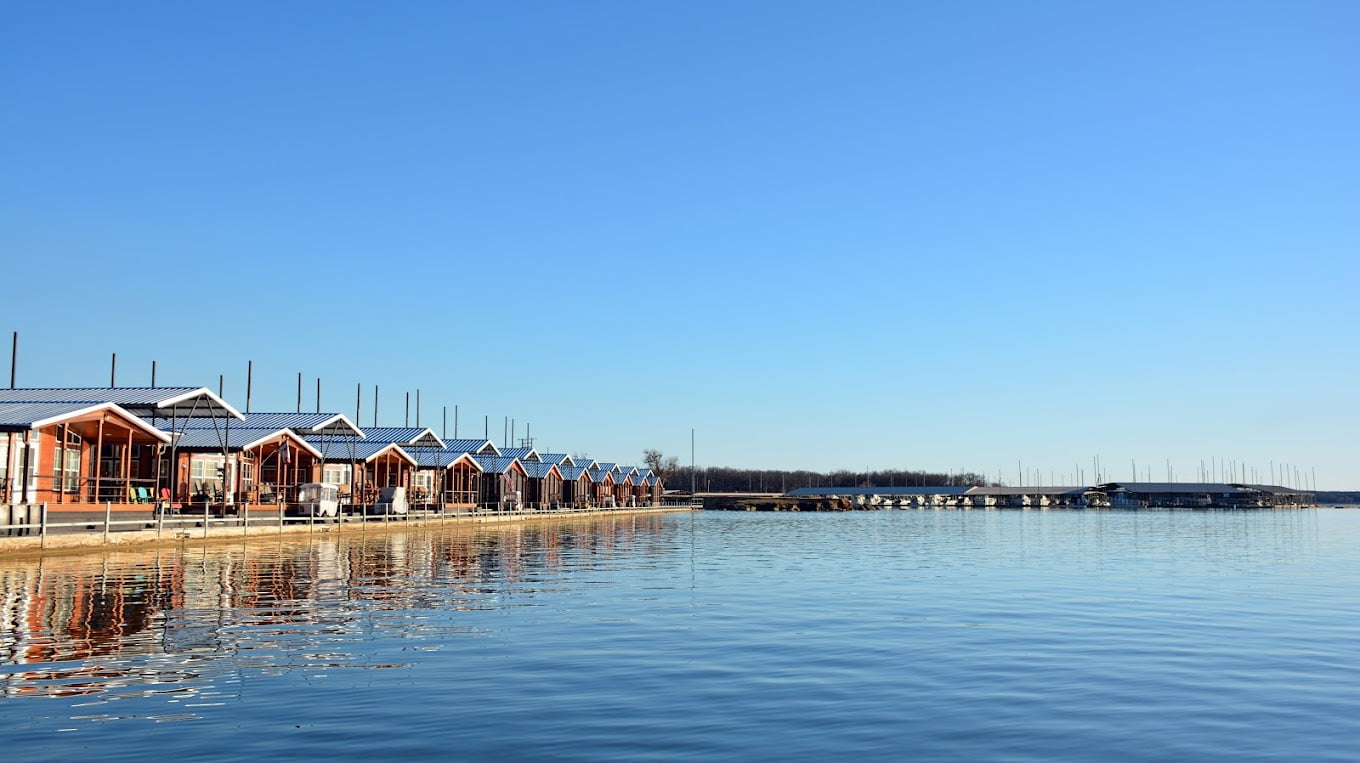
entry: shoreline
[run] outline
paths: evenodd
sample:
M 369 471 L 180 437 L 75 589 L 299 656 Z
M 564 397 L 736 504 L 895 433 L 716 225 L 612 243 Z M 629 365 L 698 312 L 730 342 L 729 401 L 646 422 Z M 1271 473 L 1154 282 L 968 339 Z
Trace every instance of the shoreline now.
M 587 510 L 505 514 L 475 514 L 412 516 L 396 521 L 312 522 L 247 526 L 231 524 L 134 530 L 110 533 L 107 537 L 101 532 L 0 537 L 0 559 L 83 553 L 100 550 L 148 548 L 194 544 L 212 544 L 249 539 L 306 535 L 382 532 L 434 525 L 456 525 L 511 524 L 566 519 L 592 519 L 605 517 L 688 512 L 697 510 L 689 506 L 653 506 L 599 511 Z

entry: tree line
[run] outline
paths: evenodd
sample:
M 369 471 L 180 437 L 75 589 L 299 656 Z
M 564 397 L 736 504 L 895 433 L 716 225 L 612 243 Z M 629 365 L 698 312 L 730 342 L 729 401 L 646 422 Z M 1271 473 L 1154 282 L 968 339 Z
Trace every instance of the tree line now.
M 804 487 L 894 487 L 923 486 L 954 486 L 965 487 L 990 484 L 983 475 L 970 472 L 952 474 L 922 470 L 894 469 L 855 472 L 847 470 L 830 471 L 749 469 L 729 467 L 692 467 L 677 465 L 662 477 L 665 490 L 689 491 L 692 474 L 697 492 L 736 492 L 781 493 Z

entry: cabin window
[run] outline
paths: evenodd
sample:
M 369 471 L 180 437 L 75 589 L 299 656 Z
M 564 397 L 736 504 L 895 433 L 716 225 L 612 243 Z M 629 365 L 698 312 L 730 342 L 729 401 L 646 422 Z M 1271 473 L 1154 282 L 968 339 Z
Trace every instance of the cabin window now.
M 0 486 L 8 485 L 10 445 L 9 444 L 10 435 L 0 436 Z M 6 500 L 5 496 L 0 496 L 0 501 Z
M 241 475 L 242 489 L 247 491 L 251 489 L 255 482 L 256 465 L 250 461 L 242 461 L 240 465 Z
M 224 473 L 224 459 L 220 456 L 196 456 L 191 457 L 190 472 L 190 478 L 196 482 L 215 481 L 221 480 Z
M 422 490 L 427 494 L 432 491 L 434 483 L 434 473 L 426 470 L 413 474 L 411 483 L 414 490 Z
M 349 485 L 352 480 L 352 465 L 348 464 L 326 464 L 323 469 L 322 482 L 340 485 Z
M 77 492 L 79 485 L 80 461 L 80 448 L 59 447 L 55 449 L 54 473 L 57 490 L 72 493 Z

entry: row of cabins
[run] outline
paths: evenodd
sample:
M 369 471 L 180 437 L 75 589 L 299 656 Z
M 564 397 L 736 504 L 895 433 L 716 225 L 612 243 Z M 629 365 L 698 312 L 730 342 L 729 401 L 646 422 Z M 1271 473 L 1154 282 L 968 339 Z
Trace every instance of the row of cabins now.
M 434 509 L 539 509 L 640 506 L 659 503 L 663 485 L 650 470 L 538 452 L 532 448 L 502 449 L 488 439 L 443 440 L 427 427 L 358 427 L 341 413 L 241 413 L 206 388 L 152 388 L 0 389 L 0 505 L 14 507 L 47 504 L 52 511 L 104 511 L 106 503 L 118 511 L 172 510 L 209 507 L 226 514 L 243 504 L 287 511 L 304 483 L 323 482 L 338 485 L 342 506 L 368 506 L 377 501 L 382 488 L 402 487 L 411 506 Z
M 1312 493 L 1282 486 L 1233 483 L 1194 483 L 1112 482 L 1094 486 L 1046 486 L 1024 487 L 994 486 L 837 487 L 800 488 L 789 492 L 792 497 L 845 497 L 859 505 L 892 506 L 905 508 L 928 507 L 1001 508 L 1279 508 L 1311 505 L 1316 501 Z

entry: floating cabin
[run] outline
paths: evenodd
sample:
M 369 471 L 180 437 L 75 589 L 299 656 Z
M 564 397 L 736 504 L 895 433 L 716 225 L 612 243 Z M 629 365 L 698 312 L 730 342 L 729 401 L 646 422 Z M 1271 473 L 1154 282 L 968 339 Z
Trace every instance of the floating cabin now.
M 593 505 L 594 496 L 593 491 L 593 482 L 587 466 L 559 465 L 558 469 L 562 476 L 561 493 L 560 501 L 562 506 L 573 509 L 582 509 Z
M 477 454 L 473 456 L 482 469 L 483 476 L 480 482 L 479 506 L 496 511 L 517 510 L 523 506 L 524 487 L 527 475 L 524 465 L 516 458 L 507 455 Z
M 344 464 L 327 464 L 326 451 L 338 449 L 352 451 L 364 435 L 343 413 L 247 413 L 240 422 L 222 427 L 200 420 L 187 424 L 176 440 L 181 478 L 175 492 L 175 502 L 198 506 L 206 502 L 221 513 L 235 513 L 235 506 L 246 502 L 263 510 L 273 506 L 286 511 L 295 507 L 299 486 L 311 482 L 334 482 L 346 494 L 351 486 Z
M 602 463 L 596 462 L 594 466 L 590 471 L 594 495 L 593 506 L 610 507 L 616 506 L 615 489 L 616 482 L 615 471 L 616 465 L 612 463 Z
M 180 478 L 173 439 L 191 421 L 210 420 L 223 427 L 243 416 L 207 388 L 181 387 L 137 388 L 33 388 L 0 390 L 0 502 L 24 507 L 25 520 L 34 520 L 26 507 L 47 504 L 49 511 L 70 515 L 103 516 L 106 509 L 125 519 L 149 518 L 160 501 L 169 498 L 169 487 Z M 66 516 L 65 521 L 78 521 L 86 517 Z M 11 509 L 10 521 L 18 520 Z
M 436 456 L 447 449 L 446 445 L 430 428 L 410 427 L 371 427 L 363 431 L 367 441 L 396 444 L 417 463 L 406 485 L 408 503 L 413 506 L 432 507 L 437 505 L 443 489 L 443 469 L 433 465 L 441 459 Z
M 351 488 L 342 496 L 341 504 L 353 506 L 372 506 L 377 502 L 381 487 L 401 486 L 409 489 L 411 478 L 417 467 L 417 461 L 397 443 L 376 442 L 366 439 L 352 443 L 323 442 L 321 438 L 308 438 L 308 443 L 320 451 L 327 465 L 333 469 L 332 476 L 339 478 L 349 475 Z M 346 483 L 337 481 L 341 485 Z
M 560 496 L 562 492 L 563 476 L 556 465 L 540 461 L 520 462 L 525 471 L 524 496 L 524 507 L 539 510 L 559 508 L 561 504 Z
M 102 518 L 106 511 L 119 512 L 118 520 L 154 519 L 157 510 L 235 514 L 246 504 L 254 511 L 292 511 L 302 484 L 322 482 L 338 485 L 342 506 L 373 506 L 382 487 L 404 486 L 411 505 L 429 509 L 603 507 L 636 505 L 659 499 L 659 490 L 647 472 L 582 458 L 583 464 L 564 453 L 540 453 L 531 447 L 500 451 L 490 439 L 443 440 L 426 427 L 374 427 L 364 430 L 340 413 L 260 412 L 243 414 L 203 386 L 0 389 L 0 525 L 34 523 L 42 505 L 69 521 Z

